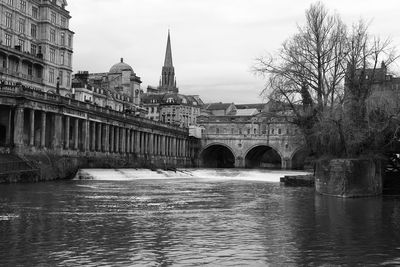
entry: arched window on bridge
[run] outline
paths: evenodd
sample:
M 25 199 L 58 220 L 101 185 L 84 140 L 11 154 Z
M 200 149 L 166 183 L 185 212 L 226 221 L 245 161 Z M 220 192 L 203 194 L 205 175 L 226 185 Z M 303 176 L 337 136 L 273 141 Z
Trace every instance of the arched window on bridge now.
M 254 135 L 258 134 L 257 133 L 257 129 L 255 128 L 254 128 Z

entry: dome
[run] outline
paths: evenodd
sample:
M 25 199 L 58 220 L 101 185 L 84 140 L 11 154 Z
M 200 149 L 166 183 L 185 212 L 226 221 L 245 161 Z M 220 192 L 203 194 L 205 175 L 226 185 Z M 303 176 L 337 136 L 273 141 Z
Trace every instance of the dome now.
M 133 74 L 133 70 L 131 66 L 123 62 L 123 58 L 121 58 L 121 62 L 118 63 L 112 66 L 109 72 L 111 74 L 119 74 L 123 72 L 121 71 L 125 71 L 127 70 L 132 72 Z

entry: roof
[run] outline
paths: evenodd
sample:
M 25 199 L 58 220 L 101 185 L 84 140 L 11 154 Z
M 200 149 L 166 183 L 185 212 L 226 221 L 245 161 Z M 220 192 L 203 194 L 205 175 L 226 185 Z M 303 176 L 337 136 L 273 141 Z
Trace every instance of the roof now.
M 209 103 L 204 105 L 204 109 L 209 110 L 224 110 L 228 109 L 231 105 L 235 105 L 232 103 L 224 103 L 220 102 L 218 103 Z
M 252 109 L 237 109 L 236 112 L 235 116 L 251 116 L 255 115 L 259 113 L 258 109 L 254 108 L 250 108 Z
M 131 66 L 123 62 L 123 58 L 120 59 L 122 60 L 118 63 L 114 64 L 111 68 L 109 72 L 111 74 L 119 74 L 123 72 L 121 71 L 128 71 L 126 70 L 133 72 L 133 70 Z
M 255 104 L 237 104 L 235 105 L 237 109 L 255 109 L 260 110 L 264 109 L 267 104 L 265 103 L 257 103 Z

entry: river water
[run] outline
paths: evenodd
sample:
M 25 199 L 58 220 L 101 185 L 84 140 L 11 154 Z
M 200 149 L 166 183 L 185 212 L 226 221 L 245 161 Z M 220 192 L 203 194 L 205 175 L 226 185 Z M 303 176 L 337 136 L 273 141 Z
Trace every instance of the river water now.
M 389 266 L 400 265 L 400 197 L 385 197 L 361 199 L 343 199 L 321 196 L 315 193 L 313 188 L 282 187 L 278 182 L 282 172 L 223 170 L 187 170 L 176 172 L 154 172 L 142 170 L 84 170 L 80 176 L 95 178 L 90 180 L 78 180 L 32 184 L 0 185 L 0 266 L 322 266 L 374 266 L 378 265 Z

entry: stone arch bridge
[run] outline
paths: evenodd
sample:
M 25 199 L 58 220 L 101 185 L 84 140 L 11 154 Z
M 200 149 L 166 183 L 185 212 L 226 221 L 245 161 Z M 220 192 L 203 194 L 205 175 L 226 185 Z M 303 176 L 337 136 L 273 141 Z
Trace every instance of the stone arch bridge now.
M 199 163 L 200 167 L 247 168 L 303 169 L 305 159 L 308 155 L 303 137 L 299 134 L 284 134 L 267 132 L 263 134 L 209 134 L 203 135 L 201 142 L 201 147 L 199 155 Z

